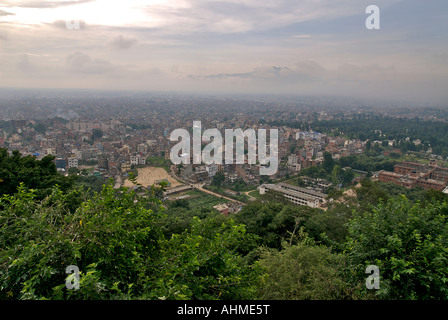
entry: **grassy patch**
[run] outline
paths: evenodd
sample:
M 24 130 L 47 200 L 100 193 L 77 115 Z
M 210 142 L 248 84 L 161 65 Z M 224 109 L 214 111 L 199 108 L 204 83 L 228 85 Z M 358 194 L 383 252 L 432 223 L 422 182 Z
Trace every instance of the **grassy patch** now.
M 190 190 L 185 193 L 185 194 L 190 195 L 190 198 L 188 199 L 190 206 L 192 209 L 201 207 L 204 208 L 211 208 L 216 205 L 227 201 L 227 200 L 219 198 L 210 194 L 202 192 L 198 190 Z
M 226 197 L 237 200 L 237 201 L 246 202 L 250 199 L 249 198 L 246 194 L 240 193 L 240 195 L 234 195 L 230 193 L 225 191 L 226 189 L 222 187 L 212 186 L 214 185 L 207 186 L 207 185 L 203 187 L 203 188 L 214 192 Z M 234 191 L 233 191 L 231 192 L 236 192 Z
M 248 195 L 249 195 L 257 199 L 260 199 L 261 195 L 260 196 L 259 190 L 255 190 L 253 191 L 248 193 Z

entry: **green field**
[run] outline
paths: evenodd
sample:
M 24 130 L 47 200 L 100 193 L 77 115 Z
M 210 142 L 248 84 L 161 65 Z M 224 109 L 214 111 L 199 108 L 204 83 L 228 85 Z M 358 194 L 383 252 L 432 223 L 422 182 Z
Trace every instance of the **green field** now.
M 248 193 L 248 195 L 249 195 L 257 199 L 260 199 L 261 195 L 260 196 L 259 190 L 255 190 L 253 191 Z
M 201 208 L 211 208 L 216 205 L 227 201 L 226 199 L 222 199 L 214 196 L 210 194 L 202 192 L 198 190 L 190 190 L 186 192 L 175 196 L 185 195 L 189 195 L 190 197 L 186 199 L 189 203 L 191 209 L 203 207 Z
M 245 194 L 241 192 L 240 191 L 240 195 L 233 195 L 229 193 L 225 192 L 225 189 L 221 187 L 217 187 L 212 185 L 207 185 L 203 188 L 209 190 L 222 195 L 226 197 L 234 199 L 238 201 L 245 202 L 249 201 L 249 197 Z

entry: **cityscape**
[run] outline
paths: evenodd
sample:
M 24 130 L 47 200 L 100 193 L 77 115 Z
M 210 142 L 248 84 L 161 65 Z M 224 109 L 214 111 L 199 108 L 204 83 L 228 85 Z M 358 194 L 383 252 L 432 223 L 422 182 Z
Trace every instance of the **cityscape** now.
M 0 141 L 0 147 L 18 151 L 24 156 L 32 156 L 39 160 L 48 155 L 54 156 L 54 162 L 59 173 L 66 176 L 72 173 L 113 178 L 115 187 L 130 186 L 127 178 L 130 172 L 147 171 L 146 167 L 154 165 L 142 181 L 145 188 L 166 180 L 169 184 L 167 189 L 172 196 L 173 188 L 182 185 L 210 185 L 217 172 L 225 174 L 223 184 L 231 186 L 240 180 L 249 188 L 254 190 L 259 187 L 263 178 L 260 174 L 260 164 L 255 165 L 249 164 L 246 157 L 244 164 L 208 164 L 174 165 L 170 159 L 170 151 L 174 144 L 169 138 L 174 128 L 191 127 L 196 119 L 203 123 L 203 131 L 209 128 L 216 128 L 223 132 L 225 128 L 258 129 L 279 129 L 278 149 L 279 167 L 275 174 L 268 177 L 269 181 L 282 181 L 299 174 L 303 168 L 322 165 L 324 152 L 328 152 L 333 159 L 363 154 L 366 150 L 367 140 L 351 139 L 345 136 L 313 131 L 309 124 L 315 121 L 330 121 L 339 118 L 349 119 L 362 113 L 395 117 L 389 108 L 379 109 L 369 108 L 362 104 L 357 107 L 347 98 L 350 107 L 334 106 L 327 102 L 319 108 L 309 106 L 298 99 L 275 104 L 269 100 L 238 100 L 227 97 L 210 97 L 149 95 L 137 98 L 126 98 L 126 108 L 122 109 L 117 105 L 86 109 L 86 105 L 107 104 L 102 98 L 65 98 L 63 103 L 68 107 L 55 109 L 51 106 L 58 105 L 61 98 L 49 96 L 33 96 L 14 109 L 4 107 Z M 369 173 L 381 181 L 396 183 L 410 188 L 415 186 L 447 192 L 448 177 L 445 158 L 432 152 L 430 147 L 424 154 L 431 162 L 430 166 L 406 161 L 395 166 L 395 173 L 382 170 Z M 422 118 L 422 108 L 417 107 L 406 113 L 407 117 L 446 123 L 447 119 L 443 115 L 443 108 L 434 108 L 432 115 L 426 109 Z M 37 103 L 39 112 L 27 119 L 19 108 Z M 285 119 L 300 121 L 304 128 L 270 125 Z M 326 190 L 333 184 L 328 181 L 323 181 L 313 188 L 315 192 Z M 383 145 L 384 141 L 393 153 L 393 145 L 402 142 L 390 139 L 372 142 Z M 310 206 L 325 207 L 326 201 L 323 196 L 316 206 L 312 198 Z M 357 169 L 357 178 L 353 177 L 354 183 L 368 172 Z M 411 141 L 407 136 L 405 140 L 419 146 L 422 142 L 419 138 Z M 236 195 L 235 190 L 225 189 L 228 196 Z M 155 170 L 158 165 L 165 165 L 165 171 Z M 302 189 L 303 197 L 311 197 L 306 191 Z M 391 152 L 384 149 L 382 157 Z M 396 117 L 400 117 L 403 112 L 397 111 Z M 425 173 L 417 177 L 416 171 Z M 262 184 L 262 193 L 267 188 Z M 204 107 L 208 112 L 204 117 Z M 44 117 L 51 113 L 54 117 Z M 301 188 L 296 186 L 296 193 Z

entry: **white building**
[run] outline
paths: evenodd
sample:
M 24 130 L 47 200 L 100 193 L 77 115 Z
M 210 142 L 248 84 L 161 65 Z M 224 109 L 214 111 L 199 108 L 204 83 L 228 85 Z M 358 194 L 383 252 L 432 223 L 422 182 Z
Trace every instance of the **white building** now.
M 78 168 L 78 159 L 75 157 L 71 157 L 67 159 L 68 167 L 69 168 Z
M 218 166 L 214 163 L 211 164 L 206 166 L 206 168 L 205 168 L 209 175 L 209 177 L 213 177 L 217 172 L 218 167 L 216 167 Z
M 314 208 L 319 208 L 322 204 L 326 203 L 326 199 L 327 195 L 314 191 L 294 186 L 284 183 L 280 183 L 278 184 L 264 184 L 259 187 L 258 188 L 261 195 L 264 194 L 268 191 L 273 191 L 281 193 L 287 199 L 291 202 L 296 205 L 301 205 L 308 206 Z
M 296 140 L 321 140 L 322 136 L 322 134 L 318 132 L 310 131 L 308 132 L 297 132 L 296 135 Z
M 46 149 L 45 150 L 45 155 L 56 155 L 56 148 L 48 148 Z
M 137 156 L 130 156 L 130 164 L 133 165 L 145 165 L 146 163 L 146 159 L 145 157 L 140 155 L 135 155 Z
M 299 161 L 299 156 L 295 154 L 292 154 L 288 156 L 288 160 L 287 162 L 288 168 L 295 172 L 299 172 L 301 169 L 301 165 Z

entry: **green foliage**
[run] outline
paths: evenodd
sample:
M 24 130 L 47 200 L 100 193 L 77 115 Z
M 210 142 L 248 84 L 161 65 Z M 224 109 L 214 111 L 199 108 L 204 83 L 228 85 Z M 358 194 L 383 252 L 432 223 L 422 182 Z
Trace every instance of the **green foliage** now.
M 327 173 L 325 169 L 320 166 L 312 166 L 305 168 L 300 171 L 300 175 L 303 176 L 307 176 L 313 178 L 317 178 L 324 179 L 328 180 L 329 175 Z
M 231 189 L 232 189 L 236 191 L 250 190 L 250 186 L 248 189 L 248 185 L 243 179 L 239 178 L 238 180 L 237 178 L 231 187 Z
M 411 203 L 405 196 L 393 198 L 386 202 L 381 202 L 376 206 L 367 211 L 355 213 L 354 217 L 349 223 L 349 238 L 346 245 L 346 250 L 353 272 L 353 277 L 359 281 L 365 277 L 365 270 L 368 265 L 375 265 L 379 267 L 381 280 L 380 289 L 377 293 L 378 297 L 385 299 L 448 299 L 448 203 L 428 203 L 423 207 L 418 203 Z
M 212 185 L 219 187 L 221 187 L 221 186 L 225 180 L 225 176 L 223 172 L 222 171 L 218 171 L 213 177 L 212 181 Z
M 311 128 L 318 132 L 339 135 L 343 133 L 346 137 L 353 139 L 358 138 L 363 141 L 369 140 L 374 141 L 382 141 L 395 139 L 397 142 L 397 146 L 402 151 L 414 150 L 418 151 L 427 149 L 427 145 L 431 145 L 434 153 L 444 157 L 448 156 L 448 128 L 443 121 L 422 120 L 417 118 L 412 119 L 365 114 L 356 116 L 356 119 L 350 119 L 343 115 L 339 119 L 325 120 L 317 120 L 306 125 L 302 122 L 294 120 L 274 121 L 269 122 L 270 125 L 279 126 L 286 126 L 292 128 Z M 421 139 L 423 143 L 417 146 L 411 142 L 416 139 Z M 375 147 L 375 144 L 371 144 L 371 150 L 382 146 Z M 411 141 L 405 141 L 408 136 Z
M 282 249 L 278 251 L 274 249 L 262 249 L 260 264 L 264 269 L 266 273 L 265 280 L 259 290 L 258 294 L 260 299 L 273 300 L 327 300 L 346 299 L 351 297 L 348 285 L 343 279 L 344 257 L 343 255 L 331 253 L 330 249 L 324 246 L 318 246 L 308 237 L 303 237 L 302 233 L 302 239 L 295 245 L 291 246 L 284 244 Z
M 377 171 L 381 170 L 394 171 L 394 165 L 401 162 L 395 158 L 389 158 L 382 156 L 377 156 L 381 153 L 376 154 L 372 154 L 372 152 L 367 153 L 359 155 L 353 155 L 340 158 L 337 162 L 343 167 L 351 167 L 352 169 L 364 171 Z M 374 146 L 378 146 L 375 143 Z
M 53 161 L 55 156 L 46 156 L 41 160 L 37 160 L 32 156 L 26 156 L 22 157 L 18 151 L 14 151 L 10 157 L 6 149 L 0 149 L 0 194 L 12 194 L 16 192 L 20 183 L 23 183 L 25 187 L 36 190 L 35 196 L 42 199 L 51 192 L 53 186 L 58 185 L 62 190 L 67 191 L 73 184 L 76 177 L 65 177 L 59 174 Z
M 34 190 L 29 190 L 22 184 L 15 195 L 4 195 L 0 200 L 0 205 L 3 209 L 0 215 L 0 239 L 2 246 L 0 253 L 0 299 L 210 299 L 253 298 L 261 274 L 255 265 L 249 264 L 244 257 L 249 247 L 253 247 L 253 235 L 246 234 L 245 227 L 231 221 L 209 218 L 202 220 L 194 217 L 188 228 L 165 239 L 160 225 L 165 215 L 154 190 L 147 190 L 144 195 L 138 195 L 143 189 L 137 191 L 123 187 L 116 191 L 111 184 L 105 185 L 100 193 L 95 193 L 92 198 L 78 190 L 66 194 L 56 187 L 43 201 L 36 199 Z M 64 270 L 70 265 L 78 266 L 81 272 L 79 290 L 68 290 L 65 286 L 67 275 Z M 83 199 L 76 206 L 72 206 L 72 197 Z
M 108 179 L 102 176 L 88 175 L 90 176 L 78 175 L 80 176 L 76 176 L 76 180 L 75 183 L 74 188 L 78 189 L 82 189 L 91 190 L 93 196 L 93 192 L 101 192 L 103 188 L 104 185 L 108 183 Z M 70 168 L 73 169 L 75 168 Z
M 344 228 L 343 224 L 346 222 L 344 218 L 336 216 L 331 212 L 325 213 L 321 210 L 304 206 L 295 206 L 288 203 L 275 202 L 263 203 L 257 201 L 248 204 L 239 212 L 234 217 L 235 221 L 246 226 L 248 232 L 259 236 L 259 245 L 265 246 L 271 248 L 280 249 L 282 245 L 282 241 L 286 240 L 291 243 L 297 242 L 297 231 L 303 226 L 313 239 L 322 241 L 321 234 L 325 234 L 331 239 L 336 241 L 341 240 L 343 236 L 338 236 L 337 232 Z
M 222 199 L 215 197 L 215 196 L 198 191 L 189 191 L 190 198 L 171 201 L 166 201 L 167 208 L 165 217 L 160 222 L 160 227 L 166 237 L 171 237 L 172 234 L 179 234 L 190 228 L 190 224 L 194 217 L 197 217 L 201 219 L 212 218 L 220 219 L 220 215 L 212 206 L 222 203 Z
M 386 200 L 390 198 L 389 194 L 386 189 L 381 188 L 380 182 L 376 181 L 372 181 L 366 178 L 360 181 L 361 185 L 362 186 L 356 189 L 357 199 L 360 206 L 360 210 L 365 211 L 369 211 L 372 205 L 376 205 L 382 200 Z
M 5 150 L 0 150 L 0 187 L 7 191 L 0 198 L 0 299 L 227 299 L 448 299 L 448 196 L 442 192 L 407 189 L 366 179 L 362 180 L 355 197 L 344 196 L 341 191 L 332 191 L 335 200 L 326 211 L 292 204 L 272 193 L 260 196 L 260 200 L 249 203 L 238 213 L 225 217 L 212 208 L 223 200 L 197 191 L 188 191 L 189 199 L 161 202 L 165 185 L 145 189 L 130 175 L 137 188 L 113 189 L 112 182 L 79 175 L 74 190 L 70 181 L 56 173 L 52 156 L 39 161 L 31 157 L 21 157 L 17 151 L 9 157 Z M 344 170 L 341 162 L 334 162 L 329 173 L 322 167 L 312 167 L 318 174 L 329 175 L 339 182 L 351 180 L 351 170 Z M 377 265 L 380 270 L 380 291 L 369 291 L 365 287 L 367 265 Z M 64 284 L 68 276 L 64 271 L 68 265 L 78 265 L 80 272 L 80 290 L 68 290 Z M 222 188 L 211 186 L 223 193 Z
M 146 160 L 146 164 L 157 167 L 161 167 L 165 169 L 168 173 L 170 171 L 170 167 L 171 163 L 170 159 L 167 159 L 163 156 L 148 156 Z
M 153 281 L 148 281 L 145 297 L 163 299 L 205 299 L 209 300 L 222 299 L 253 299 L 261 274 L 257 266 L 248 266 L 241 255 L 236 252 L 246 243 L 250 236 L 246 234 L 244 226 L 235 224 L 232 220 L 219 226 L 212 220 L 208 219 L 202 221 L 195 217 L 191 225 L 191 229 L 180 234 L 175 234 L 169 239 L 162 242 L 162 253 L 161 258 L 156 265 Z
M 101 139 L 103 136 L 103 131 L 101 129 L 95 128 L 93 129 L 92 130 L 92 140 L 97 139 Z
M 74 212 L 70 212 L 67 205 L 67 196 L 61 190 L 54 188 L 52 194 L 41 201 L 36 201 L 34 191 L 27 191 L 22 184 L 17 195 L 4 195 L 1 200 L 1 205 L 4 209 L 1 214 L 1 240 L 4 245 L 0 258 L 1 272 L 0 277 L 1 297 L 10 296 L 16 299 L 30 299 L 55 298 L 53 288 L 58 292 L 58 298 L 95 299 L 99 298 L 106 299 L 113 297 L 111 289 L 115 283 L 141 285 L 141 273 L 150 266 L 148 262 L 157 257 L 161 232 L 153 227 L 158 214 L 148 208 L 148 203 L 153 201 L 149 195 L 135 202 L 136 194 L 124 188 L 117 193 L 110 184 L 105 186 L 101 193 L 82 203 Z M 97 277 L 94 288 L 104 288 L 99 291 L 84 287 L 74 292 L 55 288 L 65 283 L 65 268 L 70 265 L 75 265 L 88 274 Z M 94 290 L 97 295 L 90 295 Z
M 327 152 L 324 152 L 323 155 L 324 159 L 322 164 L 322 168 L 326 171 L 327 174 L 329 174 L 332 172 L 334 165 L 335 167 L 335 162 L 332 157 L 331 153 Z
M 46 131 L 46 126 L 42 123 L 37 123 L 34 127 L 35 131 L 39 133 L 44 134 Z

